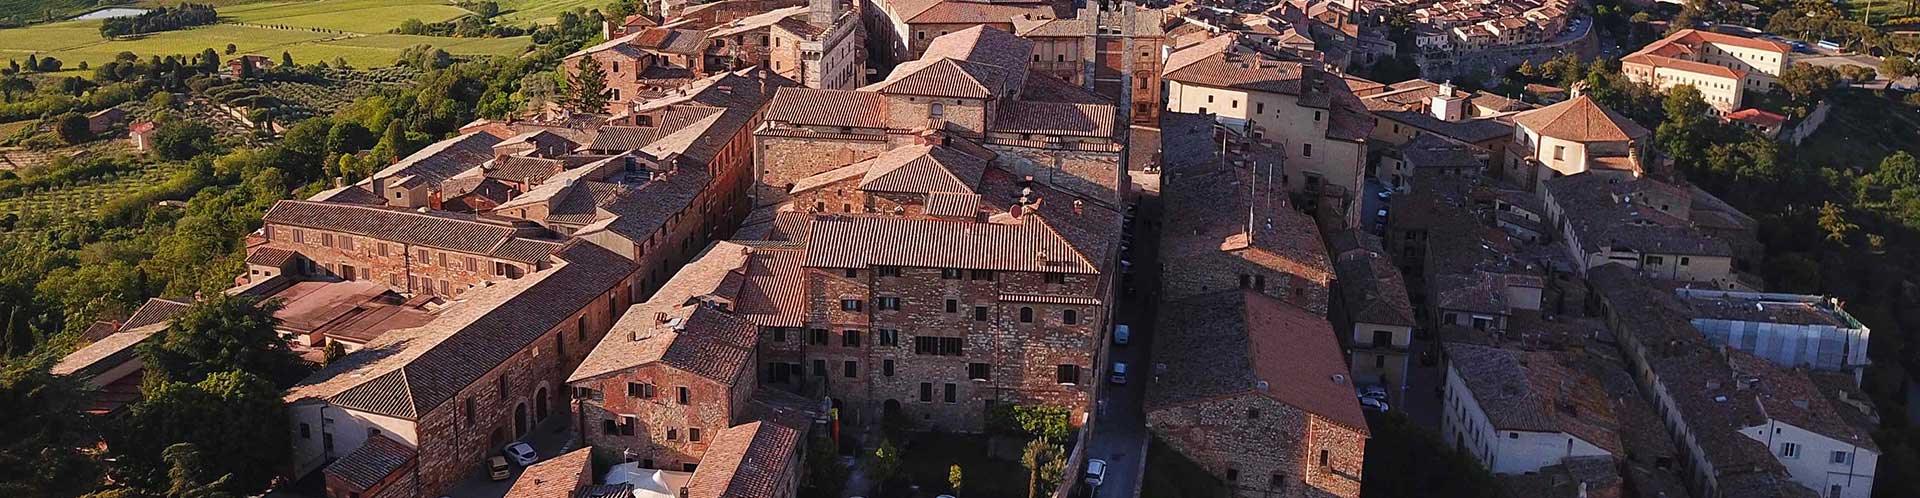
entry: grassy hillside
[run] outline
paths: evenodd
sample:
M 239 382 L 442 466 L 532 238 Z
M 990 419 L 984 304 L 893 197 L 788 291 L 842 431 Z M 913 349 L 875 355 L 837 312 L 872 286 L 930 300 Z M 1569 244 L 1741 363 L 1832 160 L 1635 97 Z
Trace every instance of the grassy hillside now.
M 432 23 L 456 18 L 468 12 L 441 0 L 321 0 L 239 3 L 218 8 L 225 24 L 155 34 L 134 39 L 105 40 L 98 33 L 99 21 L 67 21 L 0 30 L 0 59 L 24 59 L 29 54 L 57 57 L 73 69 L 83 60 L 93 66 L 108 61 L 124 50 L 141 55 L 194 54 L 209 47 L 222 52 L 227 44 L 234 44 L 239 52 L 273 55 L 288 51 L 298 62 L 344 58 L 356 67 L 389 66 L 407 46 L 427 43 L 457 55 L 517 55 L 529 45 L 527 38 L 448 38 L 387 34 L 408 17 Z M 0 6 L 9 3 L 46 3 L 57 0 L 0 0 Z M 173 0 L 157 0 L 153 3 L 178 3 Z M 545 15 L 530 11 L 528 15 Z
M 2 25 L 10 25 L 49 19 L 57 19 L 69 17 L 98 7 L 95 0 L 0 0 L 0 21 L 6 21 Z M 114 0 L 104 0 L 110 4 Z

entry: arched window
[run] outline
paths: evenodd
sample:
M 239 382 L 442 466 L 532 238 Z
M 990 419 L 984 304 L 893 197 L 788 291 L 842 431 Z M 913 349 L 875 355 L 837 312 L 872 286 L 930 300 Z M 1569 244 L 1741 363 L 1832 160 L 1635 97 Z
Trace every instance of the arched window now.
M 1033 309 L 1030 307 L 1021 307 L 1019 313 L 1019 320 L 1023 323 L 1031 323 L 1033 320 Z

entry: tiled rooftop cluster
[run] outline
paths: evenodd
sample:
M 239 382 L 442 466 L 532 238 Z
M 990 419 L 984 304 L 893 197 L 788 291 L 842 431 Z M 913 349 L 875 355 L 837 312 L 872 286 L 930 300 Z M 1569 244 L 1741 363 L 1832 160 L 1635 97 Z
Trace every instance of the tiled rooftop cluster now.
M 606 76 L 613 105 L 644 101 L 659 97 L 694 80 L 715 74 L 751 67 L 766 69 L 811 88 L 849 88 L 864 79 L 866 57 L 860 41 L 865 31 L 853 2 L 842 0 L 728 0 L 692 6 L 664 5 L 662 9 L 632 16 L 621 22 L 608 21 L 603 31 L 606 41 L 569 54 L 563 63 L 568 70 L 576 70 L 581 58 L 594 58 Z M 653 16 L 668 14 L 664 19 Z
M 1414 19 L 1426 29 L 1446 34 L 1447 40 L 1444 44 L 1422 45 L 1427 49 L 1474 49 L 1493 46 L 1528 44 L 1548 41 L 1561 34 L 1576 11 L 1578 3 L 1561 0 L 1391 0 L 1389 8 L 1410 11 Z

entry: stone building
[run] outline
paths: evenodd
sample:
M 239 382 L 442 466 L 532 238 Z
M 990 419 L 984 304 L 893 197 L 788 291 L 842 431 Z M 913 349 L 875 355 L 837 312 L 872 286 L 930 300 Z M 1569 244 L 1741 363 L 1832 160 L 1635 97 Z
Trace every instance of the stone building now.
M 1416 322 L 1404 279 L 1388 257 L 1377 252 L 1359 252 L 1334 263 L 1338 275 L 1336 299 L 1332 305 L 1335 328 L 1340 331 L 1350 356 L 1349 366 L 1356 383 L 1380 385 L 1385 388 L 1394 404 L 1402 402 L 1407 382 L 1409 351 Z
M 353 482 L 409 483 L 410 490 L 382 491 L 397 496 L 440 496 L 458 481 L 479 476 L 485 460 L 506 443 L 526 437 L 539 426 L 567 414 L 570 402 L 565 378 L 603 336 L 618 312 L 632 302 L 628 290 L 638 268 L 632 261 L 594 245 L 576 241 L 555 252 L 547 269 L 475 290 L 443 308 L 435 319 L 423 326 L 385 334 L 291 388 L 286 396 L 291 429 L 293 476 L 361 461 L 350 457 L 374 438 L 390 438 L 416 452 L 416 459 L 379 458 L 387 467 L 355 470 L 352 475 L 378 475 L 380 479 Z M 345 498 L 368 491 L 350 488 L 329 498 Z
M 1783 43 L 1709 31 L 1683 29 L 1621 58 L 1623 72 L 1631 81 L 1648 84 L 1662 90 L 1681 85 L 1693 85 L 1716 111 L 1723 114 L 1743 109 L 1745 92 L 1770 92 L 1778 86 L 1777 78 L 1787 68 L 1792 66 L 1793 48 Z
M 1146 403 L 1148 429 L 1166 445 L 1191 460 L 1231 488 L 1235 497 L 1306 496 L 1359 497 L 1366 441 L 1370 435 L 1333 332 L 1324 317 L 1251 290 L 1229 289 L 1165 303 L 1154 341 L 1154 363 Z
M 261 233 L 267 244 L 254 250 L 272 249 L 296 254 L 296 270 L 303 275 L 378 282 L 402 293 L 457 297 L 488 282 L 519 278 L 549 265 L 549 258 L 565 241 L 538 224 L 444 212 L 422 212 L 386 207 L 341 203 L 288 200 L 279 202 L 265 214 Z
M 1047 19 L 1013 19 L 1014 33 L 1034 42 L 1032 70 L 1091 90 L 1116 102 L 1126 102 L 1131 121 L 1139 125 L 1157 122 L 1162 94 L 1162 47 L 1167 41 L 1164 28 L 1167 18 L 1164 10 L 1144 8 L 1130 1 L 1115 2 L 1089 2 L 1069 18 Z
M 1169 112 L 1162 117 L 1162 144 L 1188 150 L 1167 151 L 1163 196 L 1167 220 L 1178 220 L 1162 234 L 1162 258 L 1167 262 L 1162 275 L 1162 290 L 1166 299 L 1175 300 L 1231 289 L 1251 289 L 1325 316 L 1335 271 L 1315 221 L 1294 209 L 1277 177 L 1278 168 L 1241 166 L 1220 160 L 1206 116 Z
M 713 3 L 683 17 L 670 17 L 663 27 L 639 27 L 567 56 L 562 65 L 572 74 L 577 73 L 580 58 L 595 58 L 608 83 L 611 110 L 623 104 L 662 97 L 688 82 L 720 73 L 760 67 L 811 88 L 853 89 L 866 81 L 865 33 L 858 15 L 842 0 L 813 0 L 795 5 L 791 1 L 774 4 L 735 1 Z
M 1586 95 L 1575 95 L 1571 100 L 1513 115 L 1515 125 L 1512 142 L 1506 146 L 1503 166 L 1494 169 L 1507 181 L 1538 191 L 1545 182 L 1554 178 L 1588 172 L 1617 177 L 1635 177 L 1658 171 L 1652 151 L 1652 133 L 1629 119 L 1601 106 Z
M 1033 43 L 996 28 L 978 26 L 931 40 L 924 58 L 898 66 L 885 80 L 855 91 L 782 89 L 770 104 L 763 126 L 756 132 L 759 163 L 758 206 L 778 204 L 799 180 L 869 159 L 900 146 L 940 141 L 956 148 L 974 149 L 997 168 L 1044 183 L 1091 203 L 1116 206 L 1126 193 L 1124 129 L 1110 100 L 1069 83 L 1030 71 Z
M 1061 18 L 1072 15 L 1068 7 L 1039 0 L 989 1 L 969 0 L 863 0 L 862 9 L 869 25 L 869 35 L 875 38 L 877 46 L 886 46 L 887 52 L 874 55 L 886 63 L 884 67 L 924 58 L 933 40 L 948 34 L 983 26 L 1006 32 L 1016 32 L 1015 22 Z
M 1316 63 L 1284 60 L 1269 57 L 1241 44 L 1238 34 L 1227 34 L 1182 48 L 1169 55 L 1162 78 L 1168 82 L 1166 108 L 1172 112 L 1210 115 L 1238 140 L 1244 140 L 1247 159 L 1263 168 L 1277 165 L 1276 180 L 1287 191 L 1301 194 L 1306 210 L 1318 213 L 1324 205 L 1328 217 L 1344 221 L 1338 227 L 1357 226 L 1360 220 L 1358 204 L 1366 169 L 1366 143 L 1375 123 L 1362 102 L 1350 91 L 1345 80 Z

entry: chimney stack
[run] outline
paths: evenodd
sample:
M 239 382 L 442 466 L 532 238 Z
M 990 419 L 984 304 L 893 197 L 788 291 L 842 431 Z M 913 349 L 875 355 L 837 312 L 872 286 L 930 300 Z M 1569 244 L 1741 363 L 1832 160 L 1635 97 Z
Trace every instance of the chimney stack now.
M 1449 83 L 1443 83 L 1438 87 L 1437 92 L 1431 99 L 1430 106 L 1430 113 L 1434 118 L 1449 122 L 1459 121 L 1464 118 L 1465 110 L 1465 99 L 1454 95 L 1454 87 Z

